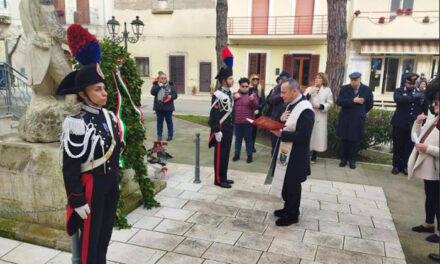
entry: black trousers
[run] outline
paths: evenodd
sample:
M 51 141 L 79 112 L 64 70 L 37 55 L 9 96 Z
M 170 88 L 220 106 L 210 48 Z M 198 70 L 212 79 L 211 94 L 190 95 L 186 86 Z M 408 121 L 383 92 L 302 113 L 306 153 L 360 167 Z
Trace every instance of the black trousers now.
M 299 209 L 300 205 L 301 197 L 301 193 L 302 189 L 301 182 L 294 181 L 287 179 L 288 175 L 287 174 L 283 185 L 282 193 L 282 197 L 285 203 L 284 207 L 289 215 L 294 216 L 292 215 L 297 215 L 297 217 L 300 213 Z
M 229 161 L 233 132 L 233 126 L 224 124 L 221 129 L 223 136 L 221 142 L 217 142 L 215 146 L 214 157 L 214 174 L 215 178 L 214 179 L 215 183 L 225 182 L 227 179 L 227 173 Z
M 340 148 L 341 160 L 349 160 L 347 161 L 355 162 L 357 157 L 358 147 L 359 142 L 357 141 L 353 141 L 341 139 L 341 144 Z
M 437 219 L 437 229 L 440 230 L 440 213 L 439 202 L 440 204 L 439 197 L 440 193 L 439 192 L 439 181 L 435 181 L 424 180 L 425 193 L 426 197 L 425 202 L 425 207 L 426 217 L 425 222 L 430 224 L 434 224 L 434 220 L 436 216 Z
M 91 222 L 84 221 L 81 230 L 81 237 L 82 259 L 87 258 L 87 264 L 106 264 L 106 255 L 113 228 L 119 196 L 119 188 L 118 175 L 114 176 L 115 175 L 93 175 L 93 189 L 91 199 L 90 213 L 89 217 Z
M 393 126 L 392 130 L 393 148 L 393 166 L 401 170 L 407 168 L 408 159 L 413 149 L 414 145 L 411 139 L 411 129 L 397 127 Z

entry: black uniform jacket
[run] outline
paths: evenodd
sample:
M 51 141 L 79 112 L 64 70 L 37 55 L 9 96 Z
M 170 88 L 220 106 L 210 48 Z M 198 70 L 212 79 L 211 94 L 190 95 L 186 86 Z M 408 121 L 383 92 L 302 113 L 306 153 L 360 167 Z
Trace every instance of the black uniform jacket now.
M 216 142 L 214 134 L 220 131 L 228 130 L 232 132 L 235 118 L 235 107 L 233 107 L 232 113 L 224 120 L 222 124 L 220 124 L 220 121 L 223 117 L 227 113 L 220 102 L 216 102 L 217 98 L 214 93 L 212 97 L 211 103 L 212 107 L 211 106 L 209 121 L 209 125 L 211 129 L 209 141 L 209 147 L 215 146 Z M 227 89 L 220 88 L 220 92 L 221 91 L 226 94 L 230 99 L 232 103 L 233 101 L 231 92 L 226 90 Z
M 424 97 L 423 92 L 416 90 L 412 91 L 405 88 L 397 88 L 394 93 L 394 100 L 396 104 L 396 109 L 392 118 L 391 123 L 392 126 L 406 129 L 411 130 L 412 126 L 418 115 L 424 112 L 427 116 L 428 109 L 428 105 L 427 101 Z M 418 98 L 414 97 L 415 93 L 423 96 L 422 98 Z
M 368 112 L 372 109 L 374 100 L 373 99 L 373 94 L 371 88 L 361 83 L 358 91 L 358 95 L 360 98 L 364 98 L 364 103 L 360 104 L 354 103 L 353 100 L 356 96 L 354 90 L 350 84 L 342 86 L 339 96 L 336 102 L 341 108 L 339 115 L 337 130 L 337 134 L 341 139 L 353 141 L 358 141 L 362 138 L 364 131 L 366 116 Z
M 111 145 L 112 138 L 109 129 L 113 130 L 114 137 L 116 144 L 111 156 L 104 164 L 86 172 L 81 172 L 81 164 L 86 161 L 90 154 L 91 148 L 91 139 L 89 139 L 87 149 L 81 157 L 75 158 L 69 157 L 63 144 L 63 166 L 62 168 L 66 192 L 68 199 L 68 203 L 71 209 L 79 207 L 86 204 L 86 200 L 83 185 L 81 181 L 82 174 L 86 173 L 99 177 L 107 177 L 107 184 L 114 184 L 114 182 L 119 180 L 119 166 L 120 144 L 118 125 L 113 115 L 109 114 L 112 125 L 108 127 L 107 123 L 102 110 L 85 106 L 80 112 L 73 116 L 67 118 L 83 119 L 85 124 L 96 129 L 95 135 L 100 136 L 104 139 L 104 153 L 107 153 Z M 78 226 L 80 219 L 77 214 L 72 214 L 73 218 L 66 228 L 69 234 L 73 234 Z M 69 135 L 72 142 L 80 144 L 84 142 L 85 135 L 73 135 L 71 132 Z M 94 160 L 100 159 L 103 155 L 100 143 L 98 143 L 93 154 Z M 68 146 L 70 151 L 74 155 L 80 154 L 84 147 L 74 147 L 69 142 Z M 95 189 L 101 186 L 94 186 Z

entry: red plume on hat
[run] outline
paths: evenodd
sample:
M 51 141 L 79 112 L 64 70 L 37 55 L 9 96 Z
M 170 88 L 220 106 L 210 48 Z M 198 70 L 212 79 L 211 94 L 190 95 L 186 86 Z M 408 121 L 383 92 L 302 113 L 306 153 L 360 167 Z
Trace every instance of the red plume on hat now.
M 222 50 L 222 59 L 225 64 L 227 67 L 232 68 L 233 66 L 233 56 L 231 52 L 228 47 L 224 47 Z
M 100 62 L 101 55 L 101 51 L 99 43 L 95 36 L 91 34 L 79 24 L 72 24 L 67 30 L 67 36 L 68 44 L 72 54 L 81 65 L 95 64 Z

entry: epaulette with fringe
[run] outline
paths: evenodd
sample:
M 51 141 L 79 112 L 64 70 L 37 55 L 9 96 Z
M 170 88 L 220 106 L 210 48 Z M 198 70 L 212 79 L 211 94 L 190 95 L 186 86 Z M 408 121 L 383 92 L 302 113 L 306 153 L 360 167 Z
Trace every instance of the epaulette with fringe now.
M 74 115 L 70 115 L 64 120 L 62 129 L 63 133 L 67 133 L 80 136 L 80 135 L 84 135 L 86 132 L 86 127 L 87 127 L 83 119 L 83 117 L 85 114 L 85 112 L 80 112 Z

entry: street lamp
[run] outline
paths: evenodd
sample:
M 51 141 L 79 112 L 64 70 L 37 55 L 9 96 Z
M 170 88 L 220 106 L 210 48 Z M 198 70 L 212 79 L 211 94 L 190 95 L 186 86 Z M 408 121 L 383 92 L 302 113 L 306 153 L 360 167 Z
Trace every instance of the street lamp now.
M 144 24 L 139 18 L 139 16 L 136 16 L 136 19 L 131 22 L 133 34 L 134 34 L 134 37 L 130 37 L 128 32 L 127 29 L 127 24 L 128 23 L 124 22 L 124 30 L 122 33 L 122 37 L 118 36 L 120 24 L 115 18 L 116 17 L 112 16 L 112 19 L 107 22 L 107 24 L 108 30 L 111 36 L 116 43 L 120 43 L 124 40 L 125 46 L 126 51 L 127 49 L 128 42 L 132 43 L 136 43 L 139 39 L 140 37 L 143 33 Z

